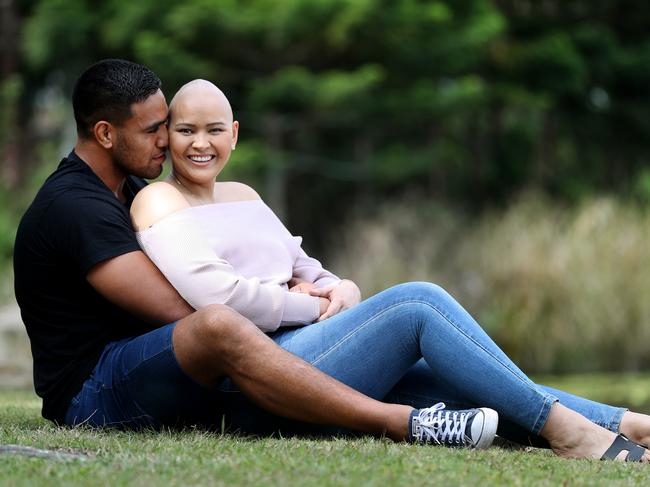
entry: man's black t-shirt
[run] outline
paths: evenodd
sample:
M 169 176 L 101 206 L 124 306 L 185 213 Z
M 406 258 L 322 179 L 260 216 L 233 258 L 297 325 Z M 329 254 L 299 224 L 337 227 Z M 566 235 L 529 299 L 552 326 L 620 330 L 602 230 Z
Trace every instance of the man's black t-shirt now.
M 14 251 L 15 293 L 31 343 L 34 365 L 34 381 L 37 394 L 43 398 L 43 417 L 62 423 L 71 399 L 78 392 L 96 364 L 103 349 L 109 342 L 144 333 L 153 327 L 117 308 L 95 291 L 86 280 L 86 275 L 93 266 L 105 260 L 140 249 L 131 226 L 128 209 L 74 152 L 61 162 L 56 171 L 47 179 L 23 217 L 18 228 Z M 146 183 L 136 178 L 128 177 L 124 191 L 130 204 L 134 196 Z

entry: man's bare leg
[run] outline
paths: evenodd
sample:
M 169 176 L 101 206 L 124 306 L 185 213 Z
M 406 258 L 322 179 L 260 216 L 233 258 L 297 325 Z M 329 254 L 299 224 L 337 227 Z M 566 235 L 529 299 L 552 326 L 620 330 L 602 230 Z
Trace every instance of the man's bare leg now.
M 198 311 L 178 322 L 173 332 L 173 345 L 177 359 L 182 369 L 196 381 L 207 386 L 214 386 L 227 375 L 250 399 L 269 412 L 293 419 L 314 423 L 334 425 L 375 435 L 385 435 L 396 441 L 403 441 L 408 436 L 408 419 L 412 409 L 408 406 L 383 403 L 368 397 L 332 378 L 277 345 L 248 320 L 226 306 L 214 305 Z

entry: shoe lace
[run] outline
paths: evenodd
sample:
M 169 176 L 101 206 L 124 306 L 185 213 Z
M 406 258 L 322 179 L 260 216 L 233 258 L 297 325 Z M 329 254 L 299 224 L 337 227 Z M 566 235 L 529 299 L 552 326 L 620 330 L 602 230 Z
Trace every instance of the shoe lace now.
M 444 411 L 445 407 L 445 403 L 438 403 L 429 408 L 422 409 L 414 419 L 413 433 L 415 438 L 421 442 L 425 441 L 440 444 L 465 444 L 469 440 L 465 434 L 466 426 L 470 415 L 469 412 L 459 411 Z

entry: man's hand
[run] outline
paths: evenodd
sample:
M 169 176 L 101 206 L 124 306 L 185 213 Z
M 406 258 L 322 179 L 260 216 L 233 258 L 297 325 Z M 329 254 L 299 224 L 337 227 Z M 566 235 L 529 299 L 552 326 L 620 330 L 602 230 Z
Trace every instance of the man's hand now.
M 320 316 L 322 317 L 327 311 L 331 304 L 330 300 L 326 298 L 322 297 L 319 297 Z M 320 318 L 316 321 L 320 321 Z
M 322 321 L 344 310 L 352 307 L 360 302 L 361 296 L 358 286 L 352 281 L 345 279 L 338 283 L 320 288 L 316 288 L 309 291 L 309 295 L 330 299 L 330 304 L 326 311 L 322 313 L 317 321 Z

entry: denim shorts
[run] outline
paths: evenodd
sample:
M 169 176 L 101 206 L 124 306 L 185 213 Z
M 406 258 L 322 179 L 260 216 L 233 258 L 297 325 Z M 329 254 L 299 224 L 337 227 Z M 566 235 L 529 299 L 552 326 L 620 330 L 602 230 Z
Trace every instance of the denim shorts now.
M 320 435 L 345 434 L 345 430 L 321 425 L 312 425 L 283 418 L 263 410 L 247 398 L 227 376 L 213 388 L 206 387 L 196 382 L 183 371 L 178 363 L 173 349 L 172 338 L 175 322 L 139 336 L 110 343 L 106 346 L 90 376 L 84 383 L 80 392 L 72 399 L 65 418 L 65 424 L 71 426 L 108 427 L 131 430 L 194 427 L 225 432 L 268 436 L 280 433 L 284 435 Z
M 176 323 L 172 323 L 142 335 L 110 343 L 106 346 L 90 376 L 83 384 L 81 391 L 72 399 L 65 418 L 65 424 L 70 426 L 85 425 L 96 427 L 113 427 L 127 429 L 174 427 L 193 425 L 215 426 L 220 425 L 223 411 L 221 406 L 223 391 L 208 388 L 196 382 L 183 371 L 177 362 L 172 343 L 172 335 Z

